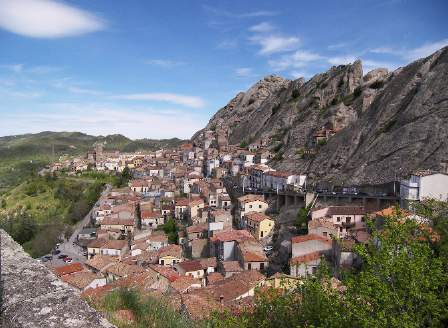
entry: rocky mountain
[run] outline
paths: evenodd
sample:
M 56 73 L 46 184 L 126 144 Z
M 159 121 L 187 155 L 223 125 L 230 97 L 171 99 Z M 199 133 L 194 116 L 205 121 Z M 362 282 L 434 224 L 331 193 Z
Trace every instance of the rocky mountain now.
M 306 81 L 302 78 L 293 81 L 274 76 L 265 77 L 244 93 L 240 93 L 214 115 L 206 127 L 191 138 L 196 143 L 203 142 L 208 130 L 225 136 L 230 144 L 264 144 L 276 155 L 270 163 L 273 167 L 307 173 L 310 177 L 331 182 L 358 184 L 377 184 L 391 181 L 397 176 L 403 176 L 417 169 L 438 169 L 448 158 L 448 46 L 427 57 L 391 72 L 380 68 L 364 74 L 361 61 L 335 67 Z

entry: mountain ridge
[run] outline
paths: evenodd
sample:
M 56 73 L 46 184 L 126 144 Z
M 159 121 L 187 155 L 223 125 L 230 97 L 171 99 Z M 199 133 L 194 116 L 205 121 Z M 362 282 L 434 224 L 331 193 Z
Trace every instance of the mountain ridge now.
M 448 157 L 448 129 L 444 129 L 448 124 L 448 87 L 442 82 L 448 80 L 448 46 L 430 55 L 391 72 L 381 68 L 363 74 L 361 60 L 351 64 L 335 66 L 325 72 L 316 75 L 307 81 L 303 79 L 289 80 L 274 76 L 267 76 L 245 91 L 238 94 L 212 117 L 206 127 L 193 135 L 192 142 L 202 145 L 207 130 L 225 136 L 229 144 L 250 143 L 266 144 L 275 156 L 270 163 L 274 168 L 297 171 L 308 174 L 313 180 L 357 184 L 379 184 L 388 182 L 418 169 L 439 169 Z M 318 135 L 322 133 L 331 135 L 318 141 Z

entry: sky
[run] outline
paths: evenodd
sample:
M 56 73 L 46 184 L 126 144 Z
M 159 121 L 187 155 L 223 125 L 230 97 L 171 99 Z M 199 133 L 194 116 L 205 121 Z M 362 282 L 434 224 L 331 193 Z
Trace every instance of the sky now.
M 204 127 L 213 114 L 236 95 L 267 75 L 274 74 L 290 79 L 302 77 L 307 79 L 336 65 L 351 63 L 357 59 L 362 59 L 364 73 L 379 66 L 393 70 L 448 45 L 448 1 L 365 0 L 313 1 L 242 1 L 169 0 L 159 1 L 134 0 L 124 1 L 96 0 L 0 0 L 0 136 L 47 131 L 79 131 L 95 135 L 122 134 L 131 138 L 189 138 L 196 131 Z

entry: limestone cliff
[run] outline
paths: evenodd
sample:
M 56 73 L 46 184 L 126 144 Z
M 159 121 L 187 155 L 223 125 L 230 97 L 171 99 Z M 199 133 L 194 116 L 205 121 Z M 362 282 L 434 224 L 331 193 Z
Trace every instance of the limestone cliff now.
M 60 328 L 66 327 L 89 328 L 93 327 L 100 328 L 111 328 L 116 326 L 111 324 L 99 313 L 93 309 L 79 297 L 78 293 L 68 285 L 61 281 L 42 264 L 33 259 L 4 231 L 0 229 L 0 276 L 1 280 L 0 291 L 0 327 L 15 328 L 55 327 Z
M 392 181 L 395 175 L 402 176 L 416 169 L 438 169 L 442 161 L 448 159 L 448 55 L 448 48 L 444 48 L 430 56 L 412 63 L 393 72 L 389 72 L 385 69 L 377 69 L 364 75 L 361 62 L 333 67 L 329 71 L 315 76 L 305 83 L 303 78 L 292 81 L 273 76 L 268 76 L 254 85 L 246 93 L 240 93 L 227 105 L 216 113 L 205 128 L 194 135 L 192 140 L 200 144 L 208 131 L 226 131 L 229 144 L 252 143 L 266 144 L 276 156 L 271 165 L 278 168 L 303 172 L 316 179 L 357 184 L 377 184 Z

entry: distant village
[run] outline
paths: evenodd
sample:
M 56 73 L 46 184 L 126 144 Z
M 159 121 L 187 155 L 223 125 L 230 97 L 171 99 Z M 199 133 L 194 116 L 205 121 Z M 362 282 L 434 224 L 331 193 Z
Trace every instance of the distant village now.
M 411 203 L 428 197 L 443 200 L 448 199 L 448 174 L 444 172 L 419 171 L 393 185 L 393 189 L 370 193 L 357 187 L 334 189 L 312 187 L 308 182 L 306 173 L 276 170 L 270 166 L 273 155 L 262 142 L 245 146 L 228 144 L 221 131 L 203 131 L 202 144 L 184 143 L 176 149 L 165 149 L 144 153 L 121 153 L 117 151 L 106 151 L 103 144 L 97 144 L 85 156 L 52 163 L 44 172 L 56 172 L 64 170 L 72 174 L 89 170 L 118 174 L 128 167 L 133 177 L 125 188 L 108 188 L 101 196 L 92 211 L 87 225 L 76 234 L 76 243 L 81 252 L 82 261 L 67 260 L 65 265 L 51 265 L 56 275 L 79 291 L 84 298 L 98 298 L 117 288 L 134 288 L 158 297 L 165 296 L 172 306 L 194 319 L 204 319 L 214 311 L 228 310 L 235 314 L 244 307 L 251 306 L 256 288 L 267 286 L 286 289 L 295 287 L 303 277 L 315 274 L 321 262 L 325 260 L 335 272 L 334 286 L 340 286 L 337 274 L 341 269 L 357 265 L 358 260 L 352 250 L 356 244 L 369 242 L 371 237 L 366 225 L 367 217 L 375 220 L 392 214 L 397 204 L 401 205 L 405 217 L 425 225 L 425 218 L 413 214 Z M 301 230 L 295 224 L 299 207 L 305 209 L 305 227 Z M 328 133 L 321 133 L 315 137 L 317 142 L 332 135 Z M 282 215 L 282 209 L 296 209 L 293 215 Z M 69 257 L 59 252 L 60 259 Z

